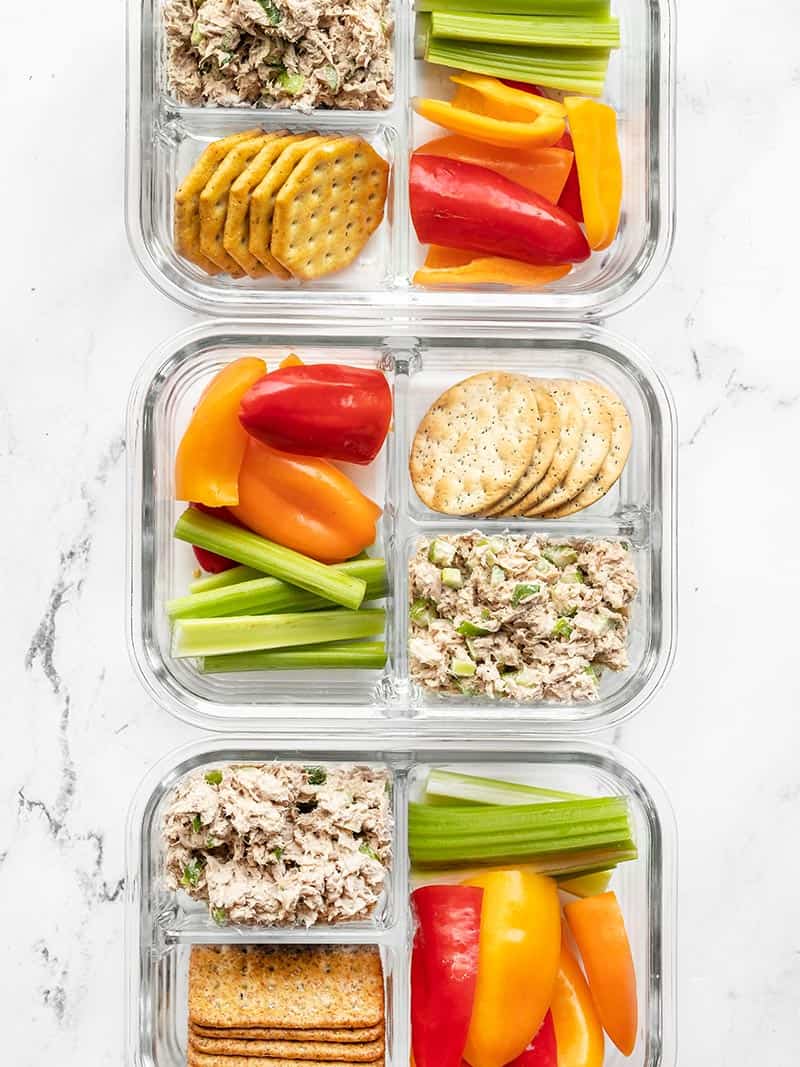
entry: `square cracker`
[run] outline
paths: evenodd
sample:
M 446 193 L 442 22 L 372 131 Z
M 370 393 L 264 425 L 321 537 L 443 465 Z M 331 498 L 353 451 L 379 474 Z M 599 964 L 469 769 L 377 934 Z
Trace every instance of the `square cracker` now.
M 376 1025 L 384 1020 L 384 995 L 382 967 L 378 948 L 371 946 L 342 946 L 194 945 L 191 952 L 189 970 L 189 1019 L 194 1024 L 215 1027 L 271 1027 L 292 1029 L 335 1028 L 360 1028 Z
M 316 134 L 291 134 L 283 130 L 275 133 L 265 141 L 261 149 L 231 186 L 223 236 L 223 246 L 249 276 L 255 278 L 273 275 L 272 271 L 258 260 L 249 250 L 250 217 L 249 213 L 251 194 L 268 172 L 273 163 L 285 148 L 294 143 Z
M 271 250 L 274 211 L 277 197 L 286 181 L 308 152 L 316 145 L 338 140 L 334 137 L 313 136 L 286 147 L 273 163 L 258 186 L 252 191 L 250 199 L 250 213 L 249 252 L 279 278 L 287 279 L 292 276 L 285 266 L 275 258 Z
M 242 269 L 238 262 L 225 250 L 223 240 L 229 202 L 229 196 L 232 185 L 272 135 L 262 134 L 256 137 L 239 143 L 230 150 L 216 168 L 200 195 L 199 207 L 200 219 L 200 244 L 203 254 L 232 276 L 242 275 Z
M 267 1067 L 319 1067 L 320 1060 L 302 1060 L 260 1057 L 255 1062 L 253 1057 L 217 1055 L 207 1055 L 197 1052 L 190 1048 L 188 1056 L 188 1067 L 254 1067 L 254 1063 L 259 1063 Z M 357 1061 L 338 1061 L 337 1067 L 362 1067 Z M 385 1064 L 385 1055 L 374 1063 L 378 1064 Z
M 239 1040 L 231 1038 L 204 1038 L 190 1032 L 189 1043 L 191 1050 L 204 1054 L 215 1054 L 253 1057 L 278 1058 L 296 1060 L 317 1060 L 325 1062 L 349 1062 L 374 1063 L 385 1054 L 384 1038 L 356 1044 L 319 1041 L 255 1040 Z
M 343 269 L 355 260 L 383 219 L 388 186 L 389 165 L 366 141 L 359 137 L 343 137 L 335 141 L 313 147 L 288 177 L 275 200 L 271 244 L 272 253 L 294 276 L 304 280 L 312 280 Z
M 175 195 L 174 238 L 177 251 L 184 258 L 194 263 L 210 275 L 220 273 L 220 268 L 203 254 L 200 244 L 200 224 L 199 205 L 200 195 L 212 174 L 231 148 L 240 142 L 254 138 L 261 132 L 259 128 L 252 128 L 213 142 L 207 146 L 179 187 Z
M 189 1031 L 191 1036 L 223 1039 L 227 1038 L 250 1041 L 263 1041 L 276 1040 L 300 1042 L 305 1041 L 315 1041 L 339 1043 L 362 1043 L 375 1041 L 384 1036 L 384 1025 L 380 1023 L 372 1027 L 346 1029 L 346 1028 L 291 1029 L 281 1028 L 260 1028 L 256 1027 L 242 1028 L 214 1028 L 190 1024 Z

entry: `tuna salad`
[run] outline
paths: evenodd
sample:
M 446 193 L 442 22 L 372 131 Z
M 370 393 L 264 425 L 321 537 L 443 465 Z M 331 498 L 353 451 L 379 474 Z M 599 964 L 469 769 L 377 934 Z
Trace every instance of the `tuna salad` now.
M 290 107 L 305 110 L 324 108 L 380 110 L 390 106 L 393 93 L 392 15 L 387 0 L 341 0 L 330 4 L 320 0 L 164 0 L 163 15 L 166 40 L 167 87 L 181 103 L 196 105 Z
M 410 662 L 413 681 L 435 692 L 477 694 L 526 701 L 582 702 L 597 699 L 599 677 L 605 668 L 618 671 L 628 666 L 627 648 L 630 606 L 639 588 L 628 545 L 616 540 L 569 539 L 559 542 L 537 535 L 485 536 L 475 530 L 467 535 L 422 539 L 410 564 Z
M 297 764 L 247 764 L 195 771 L 180 782 L 169 795 L 162 825 L 167 887 L 186 891 L 193 899 L 206 901 L 215 921 L 275 925 L 329 923 L 364 919 L 374 910 L 382 894 L 391 857 L 392 820 L 389 772 L 365 767 L 310 767 Z

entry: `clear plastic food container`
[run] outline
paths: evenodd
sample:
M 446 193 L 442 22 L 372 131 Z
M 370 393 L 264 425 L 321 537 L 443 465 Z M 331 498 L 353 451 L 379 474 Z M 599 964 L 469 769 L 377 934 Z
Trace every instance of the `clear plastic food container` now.
M 126 926 L 126 1056 L 129 1067 L 181 1067 L 186 1062 L 188 961 L 191 943 L 345 943 L 379 945 L 385 974 L 387 1067 L 405 1067 L 410 1058 L 409 964 L 413 927 L 409 906 L 409 875 L 406 816 L 409 793 L 425 768 L 434 765 L 597 795 L 626 795 L 630 801 L 640 858 L 617 868 L 612 884 L 624 913 L 636 970 L 639 1005 L 638 1040 L 632 1057 L 625 1059 L 607 1040 L 605 1067 L 673 1067 L 676 1061 L 675 1010 L 675 831 L 670 807 L 657 781 L 630 757 L 612 748 L 587 742 L 538 742 L 519 737 L 509 749 L 497 742 L 439 740 L 419 741 L 408 735 L 383 740 L 377 750 L 356 735 L 348 735 L 343 722 L 329 738 L 265 740 L 235 738 L 195 742 L 162 759 L 143 781 L 130 810 L 127 832 Z M 223 763 L 274 759 L 319 763 L 327 761 L 384 765 L 391 772 L 396 816 L 393 865 L 387 905 L 373 922 L 330 927 L 282 928 L 218 926 L 208 918 L 205 907 L 186 907 L 163 884 L 163 852 L 160 837 L 160 819 L 166 794 L 179 778 L 198 767 L 217 767 Z
M 675 624 L 675 443 L 672 401 L 662 379 L 637 348 L 595 326 L 556 325 L 533 327 L 430 326 L 414 335 L 388 327 L 381 333 L 325 326 L 325 330 L 283 321 L 277 325 L 221 322 L 194 326 L 158 348 L 139 375 L 131 396 L 128 421 L 129 461 L 129 639 L 134 665 L 151 696 L 174 714 L 200 727 L 221 730 L 306 732 L 320 717 L 388 723 L 413 718 L 419 736 L 433 736 L 447 722 L 468 720 L 472 732 L 499 736 L 517 731 L 520 723 L 553 736 L 607 728 L 634 714 L 653 696 L 671 665 Z M 387 667 L 382 671 L 284 671 L 202 675 L 191 660 L 172 659 L 165 601 L 185 593 L 194 563 L 190 548 L 172 537 L 174 522 L 184 507 L 174 501 L 174 455 L 194 403 L 212 374 L 241 353 L 262 355 L 271 368 L 291 350 L 309 362 L 328 361 L 383 368 L 394 391 L 394 424 L 380 457 L 368 468 L 352 469 L 363 490 L 384 508 L 376 550 L 387 558 L 391 594 L 387 602 Z M 440 532 L 465 532 L 477 527 L 491 531 L 537 532 L 555 536 L 616 536 L 630 542 L 641 588 L 632 608 L 628 670 L 603 674 L 598 702 L 577 704 L 522 704 L 464 696 L 440 698 L 427 694 L 410 680 L 407 651 L 408 609 L 407 570 L 417 537 Z M 448 384 L 492 367 L 539 376 L 588 378 L 607 384 L 625 401 L 633 423 L 633 447 L 620 482 L 604 499 L 568 520 L 452 519 L 426 510 L 412 489 L 407 466 L 411 438 L 427 406 Z
M 393 106 L 384 112 L 315 110 L 310 115 L 288 110 L 182 106 L 171 98 L 166 86 L 160 0 L 128 0 L 127 155 L 127 226 L 132 249 L 143 270 L 163 293 L 192 308 L 223 315 L 270 316 L 276 312 L 374 321 L 388 312 L 415 321 L 428 317 L 482 314 L 484 318 L 571 319 L 606 316 L 629 305 L 651 287 L 668 259 L 674 230 L 674 16 L 672 0 L 618 0 L 612 5 L 621 22 L 622 48 L 611 56 L 605 98 L 618 111 L 624 186 L 621 226 L 613 245 L 543 291 L 501 290 L 496 287 L 438 290 L 413 286 L 412 277 L 423 258 L 410 221 L 407 185 L 409 151 L 429 139 L 434 129 L 412 112 L 413 97 L 439 94 L 449 99 L 448 70 L 413 60 L 415 15 L 409 0 L 395 0 L 395 94 Z M 173 198 L 178 185 L 208 142 L 255 125 L 271 130 L 359 133 L 389 161 L 393 174 L 383 223 L 352 268 L 308 284 L 208 276 L 175 254 L 172 237 Z

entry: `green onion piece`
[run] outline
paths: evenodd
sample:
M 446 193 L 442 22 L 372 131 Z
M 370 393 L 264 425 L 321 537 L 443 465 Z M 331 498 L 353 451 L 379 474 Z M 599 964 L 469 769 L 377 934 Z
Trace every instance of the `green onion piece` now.
M 412 623 L 426 629 L 437 616 L 435 606 L 425 598 L 417 598 L 413 602 L 410 608 L 410 619 Z
M 199 860 L 193 859 L 188 862 L 184 867 L 180 881 L 180 884 L 187 888 L 197 886 L 199 882 L 202 871 L 202 866 Z
M 443 806 L 410 803 L 408 821 L 410 857 L 415 868 L 446 868 L 514 863 L 533 864 L 544 873 L 555 875 L 606 869 L 624 860 L 636 858 L 637 852 L 632 836 L 632 827 L 628 803 L 624 797 L 604 797 L 523 805 Z
M 305 768 L 307 776 L 308 782 L 311 785 L 323 785 L 327 780 L 327 771 L 322 767 L 309 767 Z
M 204 674 L 214 674 L 241 671 L 338 669 L 381 670 L 386 666 L 386 650 L 384 641 L 367 642 L 363 641 L 336 641 L 317 645 L 301 646 L 296 648 L 245 652 L 235 654 L 207 656 L 200 661 L 200 671 Z
M 187 508 L 176 524 L 174 534 L 176 538 L 224 556 L 312 592 L 346 608 L 357 609 L 363 602 L 367 584 L 362 580 L 326 566 L 299 553 L 193 508 Z
M 559 879 L 559 888 L 575 896 L 586 897 L 602 894 L 607 890 L 613 873 L 613 869 L 562 879 Z
M 226 587 L 246 581 L 264 577 L 263 572 L 244 566 L 237 566 L 215 574 L 204 575 L 189 584 L 189 594 L 196 594 Z
M 214 922 L 218 925 L 225 925 L 227 922 L 227 911 L 223 908 L 216 907 L 211 909 L 211 916 Z
M 434 36 L 453 39 L 527 45 L 562 46 L 581 48 L 618 48 L 620 43 L 619 19 L 613 18 L 595 19 L 512 16 L 500 14 L 465 13 L 435 11 L 432 12 L 431 31 Z
M 282 19 L 281 11 L 272 0 L 258 0 L 258 2 L 266 14 L 271 25 L 275 26 L 279 24 Z
M 381 609 L 368 609 L 361 611 L 338 610 L 259 616 L 244 616 L 204 619 L 181 619 L 176 621 L 173 630 L 172 655 L 176 658 L 208 656 L 319 644 L 328 642 L 359 639 L 381 633 L 385 624 L 385 611 Z
M 429 772 L 426 783 L 426 802 L 446 798 L 448 803 L 491 805 L 528 805 L 539 802 L 565 801 L 582 799 L 579 794 L 558 791 L 540 787 L 471 775 L 439 769 L 434 769 Z
M 221 770 L 213 770 L 206 773 L 204 777 L 206 782 L 211 785 L 216 785 L 221 784 L 223 777 Z
M 573 630 L 573 626 L 566 617 L 560 617 L 557 621 L 552 631 L 552 636 L 554 636 L 569 638 Z
M 609 0 L 417 0 L 415 9 L 419 12 L 445 11 L 452 12 L 484 12 L 498 14 L 510 14 L 528 16 L 554 16 L 566 19 L 575 17 L 598 18 L 608 15 L 610 7 Z
M 185 618 L 199 618 L 309 611 L 330 607 L 330 601 L 273 577 L 262 577 L 168 601 L 164 607 L 170 619 Z M 387 594 L 385 560 L 372 559 L 332 565 L 332 569 L 363 580 L 367 586 L 365 600 L 379 599 Z
M 425 47 L 424 59 L 428 62 L 445 66 L 582 94 L 598 96 L 602 94 L 608 63 L 608 51 L 604 49 L 586 49 L 522 46 L 481 42 L 458 41 L 430 36 Z
M 360 852 L 367 855 L 370 858 L 379 862 L 381 861 L 378 855 L 367 842 L 364 842 L 360 845 L 359 850 Z
M 199 834 L 202 830 L 202 823 L 199 814 L 195 814 L 192 820 L 191 826 L 193 832 Z
M 468 620 L 464 620 L 457 626 L 457 633 L 463 636 L 470 637 L 478 637 L 485 636 L 493 631 L 478 625 Z

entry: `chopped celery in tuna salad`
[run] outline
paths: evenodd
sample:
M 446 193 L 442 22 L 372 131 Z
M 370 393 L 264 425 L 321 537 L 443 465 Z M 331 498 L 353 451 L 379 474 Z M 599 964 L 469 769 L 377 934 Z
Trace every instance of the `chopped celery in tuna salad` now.
M 559 541 L 536 535 L 499 535 L 488 537 L 475 530 L 467 535 L 420 539 L 410 565 L 410 658 L 412 679 L 424 687 L 442 693 L 463 693 L 530 701 L 578 702 L 597 699 L 599 678 L 605 668 L 618 671 L 628 667 L 627 649 L 630 606 L 639 588 L 629 547 L 619 540 L 573 538 Z

